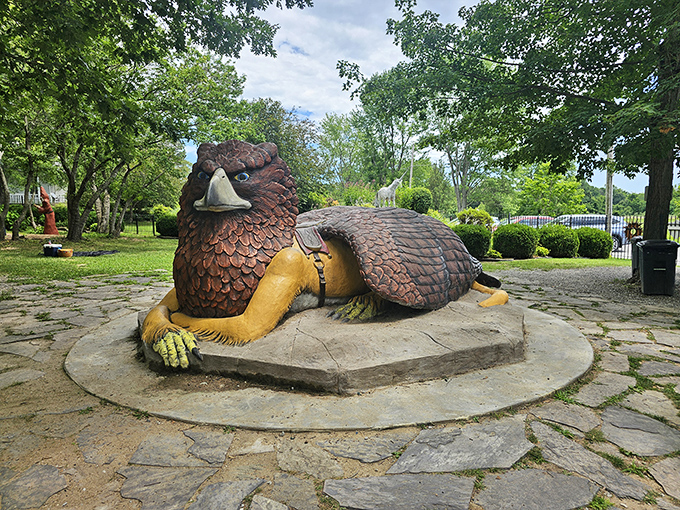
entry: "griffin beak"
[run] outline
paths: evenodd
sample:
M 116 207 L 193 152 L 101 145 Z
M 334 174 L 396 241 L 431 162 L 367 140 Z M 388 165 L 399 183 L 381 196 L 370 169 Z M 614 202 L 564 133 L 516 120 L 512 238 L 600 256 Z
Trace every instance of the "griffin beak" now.
M 251 209 L 251 203 L 239 197 L 234 190 L 223 168 L 218 168 L 214 173 L 211 179 L 207 190 L 205 194 L 201 199 L 194 202 L 194 209 L 201 211 L 221 212 L 239 209 Z

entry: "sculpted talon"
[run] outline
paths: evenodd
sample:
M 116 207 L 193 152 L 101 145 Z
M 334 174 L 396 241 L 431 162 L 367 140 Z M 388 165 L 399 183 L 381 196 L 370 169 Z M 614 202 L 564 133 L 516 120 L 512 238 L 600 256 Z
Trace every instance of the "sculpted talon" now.
M 198 348 L 199 347 L 194 347 L 191 351 L 193 355 L 201 361 L 203 361 L 203 356 Z

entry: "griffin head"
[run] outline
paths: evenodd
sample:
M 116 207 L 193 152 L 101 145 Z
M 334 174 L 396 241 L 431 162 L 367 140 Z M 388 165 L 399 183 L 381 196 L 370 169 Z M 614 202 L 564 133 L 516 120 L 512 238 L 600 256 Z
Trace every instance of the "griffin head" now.
M 182 191 L 178 216 L 179 242 L 174 264 L 174 277 L 182 309 L 195 317 L 225 317 L 242 313 L 271 259 L 283 248 L 291 245 L 298 211 L 296 189 L 290 170 L 278 154 L 276 145 L 269 143 L 254 145 L 241 141 L 232 140 L 218 144 L 201 144 L 198 150 L 198 158 Z

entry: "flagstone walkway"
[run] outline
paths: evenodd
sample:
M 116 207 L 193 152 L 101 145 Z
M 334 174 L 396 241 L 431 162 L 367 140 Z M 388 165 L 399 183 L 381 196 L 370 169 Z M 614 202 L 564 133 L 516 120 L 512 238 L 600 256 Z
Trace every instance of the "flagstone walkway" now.
M 145 411 L 121 407 L 88 394 L 67 377 L 62 364 L 73 344 L 105 323 L 153 306 L 168 289 L 170 284 L 125 275 L 33 286 L 0 278 L 0 510 L 41 508 L 114 509 L 208 509 L 299 510 L 348 508 L 365 509 L 551 509 L 594 508 L 645 509 L 680 510 L 680 389 L 680 317 L 674 300 L 639 298 L 635 305 L 597 296 L 597 285 L 625 285 L 620 279 L 593 283 L 592 293 L 568 292 L 565 286 L 545 286 L 538 271 L 526 278 L 499 273 L 514 302 L 562 318 L 582 332 L 596 351 L 594 368 L 584 379 L 541 402 L 468 420 L 391 429 L 332 432 L 264 432 L 224 426 L 210 426 L 158 418 Z M 182 387 L 199 393 L 220 388 L 251 390 L 250 384 L 207 375 L 167 375 L 168 396 Z

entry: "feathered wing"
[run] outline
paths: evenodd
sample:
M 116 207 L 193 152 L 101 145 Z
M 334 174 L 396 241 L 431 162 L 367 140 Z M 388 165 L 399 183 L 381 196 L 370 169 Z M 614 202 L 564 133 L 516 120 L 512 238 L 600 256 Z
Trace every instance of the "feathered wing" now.
M 385 299 L 413 308 L 426 309 L 437 309 L 465 294 L 482 270 L 481 264 L 469 254 L 461 240 L 451 229 L 439 221 L 406 209 L 394 208 L 381 208 L 377 209 L 341 206 L 307 212 L 298 217 L 298 223 L 318 223 L 317 227 L 323 237 L 337 237 L 348 243 L 358 260 L 363 278 L 370 289 Z

